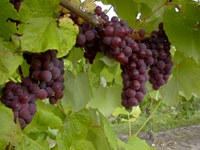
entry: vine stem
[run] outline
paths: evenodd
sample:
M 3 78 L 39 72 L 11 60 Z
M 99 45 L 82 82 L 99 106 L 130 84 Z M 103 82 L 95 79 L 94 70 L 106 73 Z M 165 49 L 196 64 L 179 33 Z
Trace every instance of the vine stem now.
M 156 110 L 157 110 L 161 103 L 161 99 L 158 104 L 154 110 L 153 112 L 152 110 L 152 112 L 145 122 L 143 124 L 135 134 L 135 136 L 137 136 L 148 122 L 152 117 L 154 114 Z
M 57 106 L 65 115 L 66 117 L 67 115 L 63 107 L 58 103 L 57 102 Z
M 79 9 L 74 7 L 72 3 L 68 0 L 60 0 L 60 4 L 64 7 L 77 15 L 86 21 L 95 26 L 101 25 L 100 24 L 100 23 L 96 17 L 95 16 L 88 13 L 84 12 Z
M 128 122 L 129 132 L 129 136 L 133 135 L 132 134 L 132 131 L 130 118 L 130 113 L 128 113 Z

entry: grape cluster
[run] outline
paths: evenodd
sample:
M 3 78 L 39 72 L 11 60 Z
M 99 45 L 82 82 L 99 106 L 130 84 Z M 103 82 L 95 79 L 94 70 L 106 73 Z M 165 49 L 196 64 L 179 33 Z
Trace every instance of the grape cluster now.
M 57 102 L 57 100 L 62 98 L 63 97 L 63 93 L 62 92 L 64 88 L 64 76 L 63 78 L 64 72 L 64 64 L 62 59 L 59 59 L 55 56 L 57 55 L 57 51 L 55 50 L 49 50 L 45 52 L 38 54 L 25 55 L 25 59 L 26 59 L 28 64 L 30 64 L 29 76 L 38 84 L 38 88 L 35 88 L 33 89 L 37 95 L 38 98 L 41 99 L 49 98 L 49 102 L 52 104 L 58 103 Z
M 64 64 L 62 59 L 56 58 L 57 52 L 56 50 L 49 50 L 40 54 L 38 53 L 24 53 L 23 55 L 27 62 L 30 66 L 29 73 L 29 77 L 22 78 L 22 83 L 16 83 L 11 81 L 7 82 L 4 88 L 2 93 L 1 102 L 8 107 L 11 108 L 14 114 L 14 119 L 15 123 L 18 120 L 22 128 L 23 128 L 32 121 L 34 115 L 36 111 L 36 106 L 35 102 L 38 98 L 43 99 L 49 98 L 49 103 L 53 104 L 57 103 L 57 100 L 62 98 L 63 94 L 62 92 L 64 88 Z
M 16 83 L 11 81 L 7 82 L 4 88 L 3 89 L 3 93 L 1 98 L 1 102 L 8 107 L 11 108 L 14 114 L 14 119 L 16 123 L 17 119 L 17 118 L 22 128 L 23 128 L 32 121 L 33 117 L 37 110 L 36 109 L 36 104 L 35 102 L 37 98 L 36 93 L 33 91 L 32 90 L 33 88 L 38 87 L 36 83 L 33 82 L 31 78 L 27 77 L 22 79 L 22 83 Z
M 125 108 L 130 109 L 134 106 L 138 105 L 144 98 L 146 91 L 146 87 L 145 82 L 148 81 L 148 76 L 147 72 L 148 66 L 152 65 L 154 60 L 153 61 L 152 51 L 146 47 L 145 43 L 139 43 L 133 40 L 132 36 L 133 32 L 132 28 L 130 28 L 124 20 L 121 20 L 117 17 L 112 17 L 109 21 L 109 17 L 102 11 L 101 7 L 97 6 L 94 12 L 96 16 L 99 20 L 103 20 L 103 23 L 97 27 L 95 27 L 84 21 L 81 25 L 78 21 L 78 17 L 74 15 L 71 15 L 72 20 L 79 25 L 79 33 L 77 37 L 76 46 L 80 47 L 84 47 L 85 51 L 85 58 L 89 58 L 91 64 L 97 52 L 103 52 L 107 57 L 113 58 L 121 64 L 123 83 L 122 100 L 122 104 Z M 89 32 L 93 32 L 93 34 L 85 34 Z M 87 40 L 88 37 L 91 40 Z
M 173 64 L 172 59 L 171 61 L 170 47 L 170 43 L 165 32 L 163 28 L 163 23 L 160 23 L 159 25 L 159 29 L 158 31 L 154 31 L 151 33 L 151 37 L 148 37 L 145 41 L 146 46 L 150 49 L 152 50 L 154 62 L 150 67 L 149 74 L 149 82 L 153 85 L 153 89 L 158 90 L 160 87 L 161 86 L 165 84 L 169 78 L 170 75 L 172 70 Z
M 79 29 L 79 34 L 77 36 L 76 43 L 76 47 L 84 47 L 85 51 L 84 52 L 84 57 L 90 61 L 88 62 L 92 64 L 94 59 L 95 59 L 96 53 L 100 51 L 99 46 L 98 48 L 97 32 L 94 26 L 93 26 L 87 22 L 79 19 L 76 15 L 72 13 L 70 16 L 73 21 L 78 25 Z

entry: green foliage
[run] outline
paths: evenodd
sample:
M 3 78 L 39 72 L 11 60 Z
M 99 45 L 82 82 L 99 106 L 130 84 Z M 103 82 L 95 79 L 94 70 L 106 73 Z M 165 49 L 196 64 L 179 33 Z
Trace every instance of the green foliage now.
M 14 7 L 6 0 L 1 0 L 0 3 L 0 11 L 1 9 L 0 16 L 0 37 L 2 37 L 6 39 L 7 40 L 9 40 L 11 36 L 12 35 L 17 32 L 17 29 L 15 23 L 13 23 L 9 20 L 10 21 L 6 21 L 10 18 L 15 20 L 18 19 L 18 15 L 16 10 L 12 8 Z
M 17 145 L 19 143 L 21 136 L 21 131 L 20 126 L 15 124 L 13 120 L 14 119 L 13 114 L 11 110 L 12 109 L 7 108 L 4 106 L 0 106 L 0 135 L 1 135 L 0 138 L 0 144 L 1 142 L 0 146 L 4 147 L 4 146 L 10 142 L 12 143 L 10 144 Z
M 66 73 L 65 71 L 65 85 L 69 85 L 71 86 L 66 86 L 64 90 L 64 97 L 62 103 L 64 107 L 65 108 L 66 108 L 71 104 L 74 111 L 78 111 L 85 107 L 90 100 L 91 100 L 92 96 L 92 90 L 90 84 L 89 77 L 87 73 L 82 73 L 77 77 L 75 77 L 72 73 L 67 71 Z
M 32 139 L 25 135 L 24 135 L 22 140 L 20 144 L 15 147 L 16 150 L 37 150 L 35 149 L 42 150 L 49 150 L 48 145 L 46 143 L 45 144 L 43 140 L 38 140 L 36 141 Z
M 88 130 L 88 127 L 90 123 L 90 117 L 88 115 L 87 110 L 82 110 L 82 111 L 75 113 L 71 114 L 64 122 L 63 127 L 59 130 L 60 132 L 57 138 L 58 144 L 58 149 L 68 149 L 72 146 L 71 145 L 80 140 L 82 140 L 86 138 Z
M 135 21 L 136 21 L 136 19 L 138 12 L 138 5 L 135 1 L 131 0 L 126 0 L 126 2 L 118 0 L 104 0 L 104 2 L 109 4 L 113 5 L 115 11 L 116 11 L 120 18 L 122 18 L 127 21 L 127 22 L 131 27 Z
M 18 122 L 14 124 L 13 115 L 10 109 L 0 106 L 0 149 L 4 150 L 9 143 L 17 150 L 44 150 L 48 149 L 63 150 L 67 149 L 78 150 L 109 150 L 113 149 L 140 150 L 148 150 L 152 149 L 146 143 L 135 136 L 130 136 L 127 143 L 123 142 L 116 136 L 107 119 L 111 114 L 114 116 L 124 116 L 133 121 L 140 115 L 141 111 L 139 107 L 135 107 L 130 113 L 121 108 L 121 93 L 122 89 L 121 70 L 119 64 L 112 59 L 106 57 L 102 54 L 98 54 L 92 67 L 83 58 L 83 51 L 79 48 L 73 48 L 75 44 L 78 32 L 78 28 L 69 17 L 59 17 L 60 12 L 58 11 L 60 7 L 59 0 L 24 0 L 18 12 L 8 0 L 0 0 L 0 81 L 1 87 L 10 79 L 20 79 L 17 69 L 21 64 L 25 76 L 28 74 L 28 65 L 23 61 L 22 52 L 43 52 L 49 49 L 56 49 L 59 57 L 70 55 L 65 62 L 65 85 L 64 96 L 60 102 L 54 106 L 42 101 L 37 101 L 37 112 L 33 120 L 25 129 L 21 130 Z M 126 20 L 129 25 L 136 31 L 141 28 L 146 30 L 148 34 L 157 28 L 159 22 L 164 22 L 164 27 L 171 43 L 173 47 L 172 51 L 174 64 L 173 73 L 168 83 L 158 92 L 152 92 L 148 95 L 156 100 L 163 99 L 168 105 L 179 104 L 178 115 L 189 117 L 200 108 L 198 104 L 200 95 L 199 89 L 200 85 L 199 69 L 200 51 L 199 45 L 200 41 L 200 27 L 199 23 L 200 17 L 200 10 L 197 2 L 190 0 L 182 1 L 174 0 L 171 2 L 164 0 L 149 1 L 143 0 L 127 0 L 126 2 L 118 0 L 102 0 L 104 3 L 113 5 L 114 9 L 120 18 Z M 89 0 L 81 4 L 76 0 L 71 0 L 77 9 L 80 5 L 86 10 L 91 11 L 95 5 L 93 1 Z M 104 83 L 98 80 L 105 79 Z M 175 8 L 180 9 L 175 12 Z
M 121 105 L 121 101 L 120 97 L 121 93 L 121 86 L 120 86 L 116 84 L 110 87 L 99 87 L 93 94 L 93 99 L 89 102 L 89 106 L 92 108 L 97 108 L 103 115 L 108 117 L 109 116 L 111 115 L 115 108 Z
M 22 62 L 23 60 L 21 55 L 16 52 L 15 51 L 15 47 L 12 42 L 7 42 L 3 41 L 0 37 L 0 58 L 1 56 L 0 65 L 0 84 L 1 84 L 5 83 L 7 79 L 13 75 L 16 71 L 16 70 L 21 63 L 22 65 Z
M 175 55 L 174 59 L 175 63 L 173 71 L 173 75 L 172 77 L 165 86 L 163 86 L 161 90 L 161 94 L 166 102 L 170 104 L 174 104 L 178 102 L 176 101 L 179 100 L 179 91 L 182 91 L 186 99 L 190 100 L 193 94 L 198 96 L 199 97 L 200 95 L 199 90 L 200 84 L 200 80 L 199 73 L 200 69 L 199 64 L 196 63 L 193 59 L 185 57 L 181 54 L 179 53 L 175 53 Z M 177 63 L 176 61 L 177 59 Z
M 171 9 L 166 10 L 164 14 L 164 19 L 166 31 L 169 38 L 172 43 L 177 49 L 179 51 L 184 53 L 187 57 L 191 57 L 197 61 L 199 61 L 200 59 L 200 49 L 199 45 L 200 41 L 199 34 L 200 36 L 200 30 L 198 25 L 198 21 L 200 18 L 200 16 L 195 14 L 200 14 L 200 10 L 196 3 L 188 0 L 181 3 L 182 6 L 179 12 L 176 12 L 174 7 Z M 189 5 L 185 4 L 189 3 Z M 177 24 L 177 26 L 173 25 Z

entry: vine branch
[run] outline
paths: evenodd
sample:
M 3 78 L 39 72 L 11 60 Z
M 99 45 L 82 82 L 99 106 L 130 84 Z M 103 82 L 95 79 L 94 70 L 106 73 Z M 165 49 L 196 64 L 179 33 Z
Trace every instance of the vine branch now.
M 88 13 L 84 12 L 79 9 L 75 8 L 72 3 L 68 0 L 60 0 L 60 4 L 64 7 L 77 15 L 86 21 L 95 26 L 101 25 L 100 24 L 100 23 L 96 17 L 95 16 Z
M 137 136 L 148 122 L 152 117 L 154 114 L 156 110 L 157 110 L 161 103 L 161 99 L 158 104 L 154 110 L 143 124 L 135 134 Z

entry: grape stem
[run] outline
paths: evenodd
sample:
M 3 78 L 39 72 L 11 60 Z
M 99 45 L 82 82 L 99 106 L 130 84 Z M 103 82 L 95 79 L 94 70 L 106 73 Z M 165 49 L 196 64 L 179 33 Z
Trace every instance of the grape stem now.
M 130 117 L 130 113 L 128 113 L 128 121 L 129 133 L 130 138 L 132 134 L 131 122 Z
M 148 122 L 153 116 L 155 112 L 159 107 L 162 101 L 160 100 L 158 104 L 154 110 L 143 124 L 135 134 L 135 136 L 137 136 L 145 126 Z
M 100 23 L 96 17 L 95 16 L 88 13 L 84 12 L 79 9 L 74 7 L 72 3 L 68 0 L 60 0 L 60 5 L 61 5 L 70 11 L 74 13 L 86 21 L 95 26 L 101 25 L 100 24 Z

